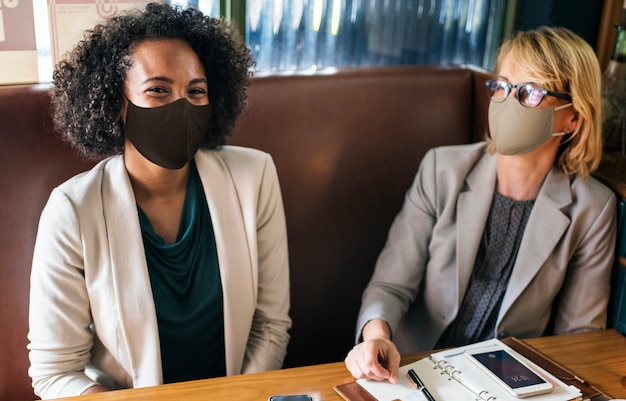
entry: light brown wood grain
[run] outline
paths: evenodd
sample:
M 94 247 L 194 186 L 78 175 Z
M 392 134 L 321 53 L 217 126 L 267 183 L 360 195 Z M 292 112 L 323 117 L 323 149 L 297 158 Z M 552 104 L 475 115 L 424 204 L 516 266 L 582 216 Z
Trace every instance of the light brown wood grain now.
M 565 366 L 579 377 L 600 389 L 604 393 L 614 398 L 626 398 L 626 390 L 621 383 L 626 374 L 626 337 L 612 329 L 607 331 L 578 334 L 554 336 L 524 340 L 529 345 L 535 348 L 555 361 Z
M 340 401 L 344 399 L 334 391 L 333 386 L 354 381 L 342 361 L 339 362 L 267 372 L 195 381 L 89 395 L 78 398 L 66 398 L 57 400 L 106 401 L 216 401 L 251 400 L 266 401 L 270 395 L 309 394 L 316 400 Z M 524 340 L 528 344 L 569 369 L 581 378 L 586 380 L 610 396 L 626 398 L 626 389 L 622 388 L 621 379 L 626 376 L 626 337 L 612 330 L 597 332 L 555 336 Z M 403 356 L 402 364 L 418 360 L 429 353 L 418 353 Z

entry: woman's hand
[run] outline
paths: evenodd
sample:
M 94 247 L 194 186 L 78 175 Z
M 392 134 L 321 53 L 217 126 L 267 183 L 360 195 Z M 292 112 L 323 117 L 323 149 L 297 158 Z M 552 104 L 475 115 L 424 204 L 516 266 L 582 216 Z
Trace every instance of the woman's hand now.
M 372 380 L 381 381 L 387 380 L 392 383 L 398 383 L 398 379 L 397 375 L 400 361 L 400 355 L 395 344 L 391 341 L 389 327 L 385 321 L 379 319 L 375 319 L 368 322 L 363 329 L 363 337 L 364 341 L 356 345 L 348 354 L 345 360 L 346 367 L 356 379 L 365 378 Z

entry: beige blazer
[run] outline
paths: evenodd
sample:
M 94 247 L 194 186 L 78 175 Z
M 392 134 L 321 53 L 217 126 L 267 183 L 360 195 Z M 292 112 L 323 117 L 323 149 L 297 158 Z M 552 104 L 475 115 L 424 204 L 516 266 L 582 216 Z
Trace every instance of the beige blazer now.
M 32 266 L 29 343 L 31 366 L 29 370 L 36 393 L 43 398 L 53 398 L 80 394 L 97 381 L 111 388 L 143 387 L 162 384 L 162 377 L 158 329 L 135 200 L 122 155 L 103 160 L 91 170 L 75 177 L 54 189 L 41 217 Z M 275 167 L 270 155 L 256 150 L 234 147 L 225 147 L 216 151 L 199 151 L 195 159 L 206 195 L 215 234 L 224 301 L 226 364 L 228 375 L 281 368 L 289 338 L 289 285 L 286 229 L 282 200 Z
M 357 339 L 366 321 L 381 317 L 390 324 L 396 344 L 402 353 L 431 349 L 441 334 L 456 316 L 466 291 L 495 190 L 497 155 L 486 155 L 484 143 L 437 148 L 426 153 L 413 184 L 407 193 L 403 208 L 394 221 L 370 282 L 364 293 L 357 326 Z M 616 202 L 613 192 L 593 178 L 568 177 L 555 167 L 548 174 L 534 204 L 499 313 L 494 337 L 518 336 L 522 338 L 540 336 L 551 326 L 556 333 L 567 333 L 605 328 L 616 231 Z

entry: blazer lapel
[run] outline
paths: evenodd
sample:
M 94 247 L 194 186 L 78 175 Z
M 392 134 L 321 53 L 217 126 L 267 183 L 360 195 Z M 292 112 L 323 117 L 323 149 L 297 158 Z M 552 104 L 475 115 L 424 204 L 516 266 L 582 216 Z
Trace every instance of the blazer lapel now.
M 250 250 L 252 245 L 249 241 L 241 208 L 240 196 L 229 168 L 219 156 L 219 150 L 209 152 L 198 152 L 195 159 L 206 196 L 214 231 L 223 291 L 224 311 L 224 321 L 227 375 L 240 374 L 241 372 L 248 335 L 250 331 L 257 290 L 253 277 L 256 276 Z
M 570 223 L 570 218 L 561 211 L 572 202 L 569 178 L 554 166 L 546 178 L 533 207 L 520 246 L 517 259 L 510 278 L 509 285 L 504 297 L 498 321 L 500 321 L 510 306 L 519 296 L 536 274 L 556 247 L 558 242 Z
M 460 306 L 466 292 L 477 253 L 489 212 L 489 207 L 484 207 L 491 204 L 495 189 L 497 156 L 485 154 L 478 161 L 465 180 L 465 188 L 459 193 L 457 207 L 457 272 L 458 276 L 457 285 L 457 306 Z
M 134 387 L 142 387 L 162 383 L 162 377 L 159 334 L 151 288 L 136 205 L 130 181 L 124 165 L 124 159 L 120 156 L 111 159 L 105 169 L 102 186 L 102 192 L 104 208 L 104 219 L 107 225 L 108 241 L 110 245 L 111 273 L 113 282 L 112 291 L 119 308 L 119 316 L 111 316 L 111 319 L 118 319 L 121 328 L 120 339 L 125 342 L 128 360 L 124 365 L 129 364 Z

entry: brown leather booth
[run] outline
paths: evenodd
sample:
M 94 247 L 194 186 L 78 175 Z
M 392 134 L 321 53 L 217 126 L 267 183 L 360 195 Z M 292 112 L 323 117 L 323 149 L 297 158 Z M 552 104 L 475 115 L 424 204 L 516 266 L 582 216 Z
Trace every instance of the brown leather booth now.
M 309 75 L 255 77 L 249 91 L 249 113 L 243 116 L 230 139 L 231 143 L 265 150 L 272 155 L 277 166 L 286 212 L 290 258 L 293 327 L 285 367 L 342 360 L 354 342 L 354 329 L 361 293 L 368 281 L 392 220 L 398 211 L 423 154 L 432 146 L 466 143 L 481 139 L 485 132 L 487 101 L 483 83 L 487 76 L 484 72 L 462 66 L 408 66 L 352 69 Z M 53 132 L 46 85 L 0 87 L 0 260 L 0 401 L 19 401 L 35 399 L 26 370 L 29 366 L 27 350 L 29 279 L 33 248 L 39 216 L 52 188 L 71 176 L 90 167 L 94 163 L 80 160 Z

